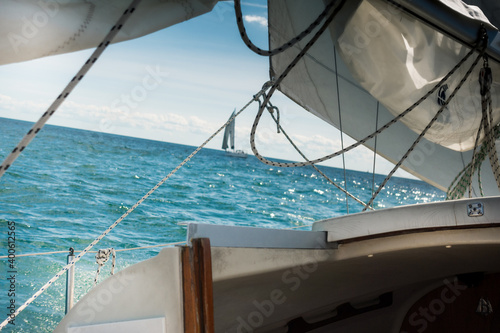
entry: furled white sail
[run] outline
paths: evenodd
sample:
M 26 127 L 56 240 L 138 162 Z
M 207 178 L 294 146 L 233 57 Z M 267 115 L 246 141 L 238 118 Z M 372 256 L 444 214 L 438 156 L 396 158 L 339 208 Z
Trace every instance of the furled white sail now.
M 0 64 L 4 64 L 23 61 L 46 56 L 76 51 L 97 46 L 129 5 L 131 1 L 115 0 L 98 1 L 86 0 L 21 0 L 7 0 L 1 2 L 0 22 Z M 184 21 L 212 10 L 217 0 L 189 0 L 184 1 L 154 0 L 142 0 L 135 13 L 121 30 L 113 42 L 118 42 L 139 37 Z
M 358 83 L 384 105 L 393 115 L 397 115 L 413 104 L 445 76 L 470 49 L 466 47 L 419 21 L 412 20 L 399 9 L 381 1 L 365 1 L 359 6 L 337 41 L 341 57 Z M 431 127 L 426 136 L 428 140 L 454 150 L 465 151 L 473 148 L 481 117 L 481 101 L 479 93 L 478 69 L 469 78 L 464 86 L 451 101 L 448 107 L 436 124 Z M 466 72 L 468 66 L 462 66 L 459 71 L 440 92 L 422 103 L 415 111 L 403 118 L 402 122 L 416 133 L 420 133 L 434 116 L 440 105 Z M 500 119 L 500 96 L 493 94 L 493 103 L 495 107 L 494 122 L 498 123 Z M 481 12 L 476 10 L 475 18 L 487 24 L 488 20 Z M 493 91 L 499 91 L 500 81 L 493 81 Z M 500 71 L 497 63 L 492 63 L 494 73 Z M 472 8 L 463 6 L 463 10 Z
M 443 33 L 429 23 L 408 13 L 405 7 L 395 6 L 393 2 L 378 0 L 347 1 L 334 22 L 280 85 L 280 90 L 312 113 L 358 140 L 367 136 L 405 110 L 426 93 L 450 71 L 470 49 L 463 43 Z M 455 177 L 471 160 L 471 152 L 481 119 L 481 99 L 479 92 L 478 72 L 482 65 L 482 61 L 458 93 L 405 162 L 403 168 L 420 178 L 442 189 L 446 189 Z M 471 58 L 451 78 L 446 87 L 437 92 L 397 123 L 381 133 L 377 139 L 377 152 L 394 163 L 401 158 L 440 108 L 443 98 L 447 98 L 472 63 Z M 269 9 L 270 49 L 279 47 L 303 31 L 324 9 L 324 3 L 296 1 L 270 1 Z M 497 30 L 478 8 L 467 6 L 458 1 L 449 1 L 445 9 L 457 16 L 469 15 L 467 19 L 487 27 L 490 36 L 496 36 Z M 281 74 L 308 41 L 304 40 L 291 49 L 272 57 L 272 74 L 277 75 Z M 499 193 L 487 161 L 482 167 L 483 184 L 486 194 Z M 493 121 L 496 125 L 500 120 L 500 99 L 497 93 L 500 87 L 500 82 L 497 75 L 492 88 Z M 489 61 L 494 76 L 500 72 L 500 66 L 494 61 Z M 364 144 L 373 150 L 376 143 L 373 139 Z M 317 6 L 316 10 L 304 11 L 304 6 Z M 491 1 L 488 5 L 497 8 L 498 4 Z

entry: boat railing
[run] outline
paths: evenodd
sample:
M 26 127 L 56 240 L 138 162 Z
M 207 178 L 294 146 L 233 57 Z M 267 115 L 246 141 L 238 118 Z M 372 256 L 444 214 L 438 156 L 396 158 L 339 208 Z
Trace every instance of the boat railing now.
M 66 275 L 65 308 L 65 315 L 72 308 L 74 303 L 75 277 L 76 263 L 67 270 Z M 69 252 L 64 250 L 60 251 L 51 251 L 34 253 L 20 254 L 16 254 L 16 257 L 29 257 L 49 255 L 60 254 L 67 254 L 67 264 L 71 263 L 75 257 L 75 252 L 83 252 L 81 251 L 75 251 L 73 247 L 69 247 Z M 174 242 L 161 244 L 157 244 L 146 246 L 127 248 L 113 250 L 113 252 L 117 252 L 132 251 L 156 248 L 173 246 L 182 245 L 186 244 L 186 241 L 180 241 L 178 242 Z M 87 253 L 94 253 L 98 254 L 104 250 L 98 250 L 96 251 L 87 251 Z M 8 256 L 0 256 L 0 259 L 8 259 Z M 94 286 L 96 285 L 96 281 L 99 273 L 97 273 L 94 282 Z M 98 261 L 98 272 L 102 266 Z
M 76 262 L 67 270 L 66 275 L 65 302 L 65 313 L 66 315 L 73 306 L 75 298 L 74 294 L 75 286 L 76 286 L 75 282 Z M 75 249 L 71 246 L 68 250 L 63 250 L 42 252 L 21 254 L 16 254 L 16 258 L 21 257 L 27 257 L 44 256 L 58 254 L 67 254 L 67 264 L 71 263 L 75 257 L 75 253 L 80 253 L 84 251 L 73 250 Z M 117 249 L 111 249 L 115 252 L 135 251 L 140 250 L 156 248 L 178 246 L 183 245 L 187 245 L 187 241 L 179 241 L 177 242 L 172 242 L 138 247 Z M 311 226 L 306 224 L 287 228 L 283 228 L 286 230 L 298 229 L 300 228 L 309 227 Z M 100 250 L 94 251 L 87 251 L 87 253 L 93 253 L 97 254 L 105 250 Z M 4 259 L 8 259 L 8 256 L 0 256 L 0 260 Z M 94 286 L 95 288 L 98 273 L 94 279 Z M 98 272 L 102 266 L 98 263 Z

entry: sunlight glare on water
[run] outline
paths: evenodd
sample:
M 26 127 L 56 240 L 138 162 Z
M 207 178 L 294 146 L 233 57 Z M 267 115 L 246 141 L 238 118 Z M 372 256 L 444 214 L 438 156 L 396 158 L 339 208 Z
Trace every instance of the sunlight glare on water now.
M 52 126 L 46 126 L 39 136 L 23 153 L 1 180 L 0 193 L 0 211 L 1 245 L 6 242 L 8 221 L 16 223 L 16 254 L 69 250 L 70 246 L 81 251 L 193 151 L 194 147 Z M 96 246 L 95 250 L 109 248 L 122 249 L 181 241 L 186 237 L 186 223 L 191 222 L 272 228 L 309 227 L 314 221 L 346 214 L 345 196 L 309 167 L 284 169 L 267 167 L 251 155 L 246 159 L 226 157 L 222 151 L 203 150 L 177 173 Z M 51 332 L 63 317 L 65 279 L 61 278 L 16 319 L 16 326 L 9 325 L 5 332 Z M 66 262 L 66 253 L 43 256 L 16 258 L 16 302 L 18 307 L 53 276 Z M 375 208 L 443 200 L 444 193 L 420 181 L 393 178 L 375 202 Z M 0 118 L 0 157 L 4 158 L 31 125 L 25 122 Z M 97 266 L 93 255 L 87 255 L 77 264 L 75 293 L 77 300 L 91 289 Z M 347 182 L 352 193 L 367 203 L 371 195 L 372 174 L 347 171 Z M 118 253 L 116 271 L 156 255 L 160 248 Z M 8 281 L 2 277 L 7 270 L 7 260 L 1 258 L 0 303 L 2 322 L 6 316 Z M 343 171 L 335 168 L 320 167 L 331 179 L 343 180 Z M 358 212 L 363 208 L 350 200 L 349 213 Z M 109 264 L 102 270 L 101 279 L 109 275 Z M 7 255 L 6 246 L 2 246 L 1 256 Z M 380 183 L 384 176 L 376 175 L 376 182 Z

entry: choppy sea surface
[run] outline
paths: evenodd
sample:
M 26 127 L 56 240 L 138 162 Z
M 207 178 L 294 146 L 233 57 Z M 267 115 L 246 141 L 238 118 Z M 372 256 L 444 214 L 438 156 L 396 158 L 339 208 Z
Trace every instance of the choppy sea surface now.
M 0 257 L 8 256 L 8 249 L 14 242 L 16 258 L 14 262 L 0 258 L 0 317 L 2 322 L 7 316 L 13 299 L 17 308 L 60 270 L 66 262 L 66 253 L 34 256 L 18 256 L 23 254 L 67 251 L 71 247 L 81 251 L 115 221 L 196 148 L 188 146 L 86 131 L 47 125 L 0 181 Z M 309 227 L 314 221 L 346 214 L 346 196 L 330 184 L 311 168 L 279 168 L 266 166 L 252 156 L 245 159 L 227 157 L 221 150 L 202 150 L 99 243 L 94 249 L 127 249 L 186 240 L 186 223 L 191 222 L 275 228 Z M 3 332 L 51 332 L 62 318 L 65 310 L 65 278 L 63 277 L 26 309 Z M 385 208 L 400 205 L 444 200 L 445 193 L 417 180 L 392 178 L 375 203 L 375 208 Z M 0 159 L 4 159 L 30 127 L 31 123 L 0 118 Z M 89 254 L 77 263 L 75 296 L 77 300 L 92 288 L 97 266 L 93 254 Z M 373 174 L 347 170 L 346 174 L 348 190 L 365 202 L 369 200 L 373 186 Z M 116 271 L 156 255 L 162 248 L 118 252 Z M 344 172 L 338 168 L 320 167 L 322 171 L 341 185 L 344 181 Z M 363 207 L 349 199 L 349 213 L 359 212 Z M 101 271 L 100 280 L 111 274 L 109 262 Z M 11 225 L 15 225 L 15 242 L 7 237 Z M 375 174 L 375 184 L 380 183 L 385 176 Z M 9 280 L 15 274 L 14 289 Z

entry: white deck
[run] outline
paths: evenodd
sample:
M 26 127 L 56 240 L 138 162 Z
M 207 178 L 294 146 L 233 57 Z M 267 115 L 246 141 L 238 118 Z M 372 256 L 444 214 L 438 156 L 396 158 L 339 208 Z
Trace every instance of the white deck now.
M 329 242 L 335 242 L 359 238 L 369 237 L 398 232 L 402 233 L 409 232 L 442 229 L 449 229 L 459 227 L 479 227 L 494 224 L 500 224 L 500 197 L 486 197 L 482 198 L 466 199 L 398 207 L 349 215 L 325 220 L 314 223 L 312 231 L 326 231 L 328 234 L 327 238 Z M 480 204 L 484 210 L 484 216 L 468 216 L 468 208 L 471 204 L 473 208 Z

